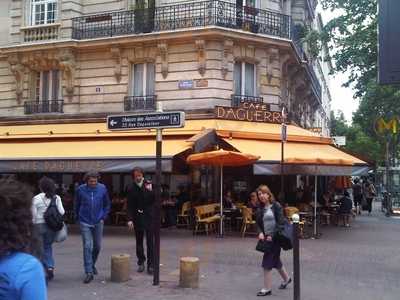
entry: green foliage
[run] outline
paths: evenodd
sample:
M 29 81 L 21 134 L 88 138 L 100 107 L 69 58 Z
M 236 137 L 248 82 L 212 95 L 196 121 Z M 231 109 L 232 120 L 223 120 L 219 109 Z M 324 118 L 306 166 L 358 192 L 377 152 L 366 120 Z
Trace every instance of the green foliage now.
M 323 39 L 329 43 L 332 54 L 332 58 L 336 62 L 334 72 L 342 72 L 349 71 L 350 77 L 345 86 L 353 85 L 355 89 L 357 98 L 364 95 L 366 86 L 372 81 L 375 81 L 377 70 L 377 0 L 321 0 L 324 9 L 339 10 L 341 15 L 331 20 L 325 25 L 324 30 Z
M 321 35 L 318 31 L 313 29 L 309 26 L 299 25 L 299 29 L 298 36 L 302 44 L 306 44 L 309 53 L 312 59 L 317 59 L 322 49 L 322 39 Z
M 376 120 L 381 117 L 388 121 L 394 116 L 400 116 L 400 88 L 396 86 L 381 86 L 377 84 L 378 56 L 377 29 L 378 25 L 377 0 L 321 0 L 324 9 L 339 11 L 341 14 L 327 23 L 324 28 L 321 38 L 328 43 L 335 64 L 334 73 L 348 72 L 351 76 L 344 86 L 352 86 L 355 91 L 354 98 L 360 98 L 360 106 L 353 116 L 352 126 L 348 127 L 346 135 L 349 150 L 368 155 L 378 162 L 383 161 L 385 137 L 378 135 L 374 130 Z M 398 145 L 398 136 L 391 141 Z M 333 122 L 335 126 L 336 119 Z
M 352 153 L 359 154 L 368 159 L 373 161 L 380 162 L 384 161 L 384 153 L 382 145 L 378 140 L 373 138 L 365 133 L 363 129 L 360 125 L 356 124 L 349 126 L 346 122 L 343 112 L 339 111 L 336 115 L 332 110 L 331 115 L 331 126 L 330 128 L 332 136 L 346 136 L 346 144 L 344 148 Z

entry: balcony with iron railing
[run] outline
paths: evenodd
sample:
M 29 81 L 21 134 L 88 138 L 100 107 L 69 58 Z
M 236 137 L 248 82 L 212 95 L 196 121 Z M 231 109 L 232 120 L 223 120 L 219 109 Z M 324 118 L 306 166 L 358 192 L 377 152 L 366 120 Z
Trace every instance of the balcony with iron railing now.
M 151 111 L 156 109 L 156 98 L 158 98 L 154 95 L 150 95 L 146 96 L 126 96 L 124 99 L 124 110 L 127 111 Z
M 25 115 L 39 114 L 54 113 L 63 113 L 63 107 L 64 101 L 62 100 L 51 100 L 49 101 L 28 101 L 24 103 L 24 111 Z
M 291 20 L 290 16 L 267 10 L 264 10 L 251 7 L 243 7 L 237 8 L 236 4 L 217 0 L 210 0 L 208 1 L 196 1 L 179 4 L 142 9 L 138 9 L 123 11 L 118 11 L 92 15 L 83 16 L 72 19 L 72 38 L 77 40 L 90 39 L 145 33 L 165 31 L 188 28 L 194 28 L 210 26 L 216 26 L 234 29 L 238 29 L 255 33 L 270 35 L 285 38 L 290 38 L 290 34 Z

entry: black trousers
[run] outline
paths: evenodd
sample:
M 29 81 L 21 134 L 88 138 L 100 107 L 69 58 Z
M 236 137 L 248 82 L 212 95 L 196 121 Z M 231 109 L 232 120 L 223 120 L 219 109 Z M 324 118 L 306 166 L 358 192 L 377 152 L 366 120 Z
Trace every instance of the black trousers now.
M 154 244 L 154 240 L 153 231 L 150 229 L 136 229 L 135 227 L 136 245 L 136 253 L 138 261 L 138 265 L 142 265 L 146 261 L 146 257 L 144 251 L 144 236 L 146 236 L 147 259 L 147 264 L 148 268 L 149 266 L 153 267 Z
M 366 198 L 368 205 L 368 211 L 370 214 L 372 210 L 372 206 L 373 198 Z

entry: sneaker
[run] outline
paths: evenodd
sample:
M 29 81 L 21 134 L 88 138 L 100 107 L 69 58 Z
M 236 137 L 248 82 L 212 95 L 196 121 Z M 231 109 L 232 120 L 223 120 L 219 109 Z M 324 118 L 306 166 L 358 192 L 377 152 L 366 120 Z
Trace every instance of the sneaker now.
M 144 264 L 142 264 L 138 266 L 137 272 L 141 273 L 144 272 L 145 269 Z
M 83 282 L 83 283 L 87 284 L 91 282 L 92 280 L 93 282 L 94 277 L 92 273 L 87 273 L 85 278 Z
M 97 271 L 96 267 L 93 267 L 93 275 L 98 275 L 98 269 Z
M 286 282 L 282 283 L 281 284 L 279 287 L 279 289 L 286 289 L 286 288 L 292 281 L 292 280 L 290 277 Z
M 272 294 L 272 291 L 270 290 L 264 289 L 264 288 L 260 290 L 257 294 L 257 296 L 268 296 Z
M 47 268 L 46 273 L 47 276 L 46 277 L 47 280 L 50 281 L 54 278 L 54 269 L 52 268 Z

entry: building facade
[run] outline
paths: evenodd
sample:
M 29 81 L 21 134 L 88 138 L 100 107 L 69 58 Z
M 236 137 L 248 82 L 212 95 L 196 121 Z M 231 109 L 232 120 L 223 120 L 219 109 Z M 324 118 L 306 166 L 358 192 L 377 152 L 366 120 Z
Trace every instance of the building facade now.
M 206 117 L 213 114 L 215 106 L 237 106 L 241 100 L 268 103 L 271 110 L 281 110 L 282 106 L 286 106 L 291 121 L 304 128 L 318 130 L 325 136 L 329 136 L 330 97 L 328 76 L 330 65 L 325 59 L 328 55 L 326 46 L 315 56 L 303 40 L 305 29 L 319 30 L 323 24 L 316 12 L 317 0 L 248 0 L 224 1 L 216 0 L 194 1 L 154 0 L 147 1 L 131 0 L 2 0 L 0 6 L 0 119 L 4 122 L 63 122 L 104 118 L 107 114 L 156 109 L 156 103 L 162 103 L 163 110 L 185 110 L 190 118 Z

